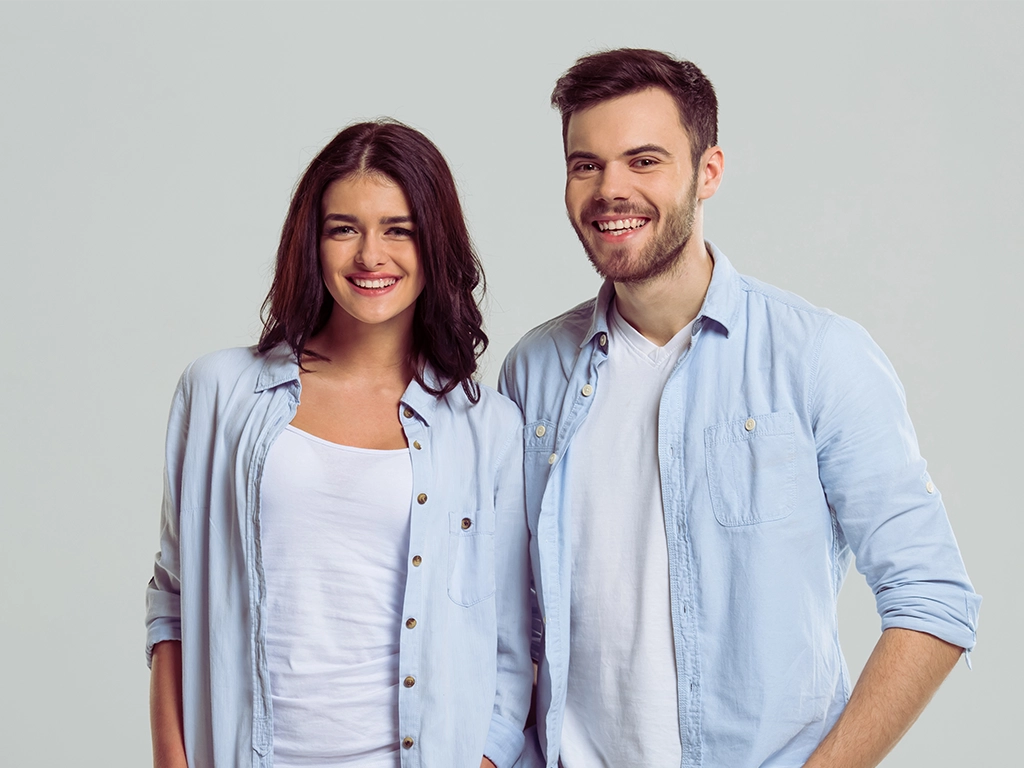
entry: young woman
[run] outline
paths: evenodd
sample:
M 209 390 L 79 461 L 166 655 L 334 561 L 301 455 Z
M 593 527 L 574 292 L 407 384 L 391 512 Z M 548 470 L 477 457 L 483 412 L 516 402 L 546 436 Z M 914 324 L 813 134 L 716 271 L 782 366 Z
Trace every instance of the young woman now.
M 474 294 L 482 273 L 469 239 L 450 170 L 435 146 L 421 134 L 397 122 L 380 121 L 345 128 L 311 163 L 297 187 L 283 230 L 260 345 L 218 352 L 191 363 L 175 391 L 169 423 L 160 553 L 147 594 L 148 653 L 152 664 L 151 714 L 156 766 L 346 766 L 372 768 L 511 765 L 520 754 L 532 683 L 527 528 L 523 495 L 521 415 L 513 404 L 472 380 L 486 340 Z

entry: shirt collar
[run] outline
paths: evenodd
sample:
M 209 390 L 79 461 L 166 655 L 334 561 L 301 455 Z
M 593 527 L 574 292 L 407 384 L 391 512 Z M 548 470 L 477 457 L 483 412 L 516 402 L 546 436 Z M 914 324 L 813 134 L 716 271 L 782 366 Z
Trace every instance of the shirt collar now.
M 299 367 L 290 346 L 282 343 L 274 347 L 265 354 L 263 363 L 254 392 L 259 393 L 286 383 L 299 383 Z
M 299 368 L 291 348 L 286 344 L 279 344 L 265 354 L 263 363 L 254 391 L 258 393 L 288 383 L 299 383 Z M 436 408 L 438 398 L 425 390 L 414 378 L 408 386 L 400 401 L 402 405 L 413 410 L 423 422 L 429 425 L 429 420 Z M 431 365 L 425 364 L 422 378 L 428 386 L 435 389 L 440 388 L 439 379 Z
M 411 409 L 429 427 L 430 419 L 436 409 L 438 398 L 425 390 L 414 377 L 410 382 L 400 401 L 402 406 Z M 439 380 L 431 365 L 425 364 L 422 377 L 426 385 L 434 389 L 440 389 L 440 384 Z
M 704 241 L 714 261 L 714 267 L 711 280 L 702 307 L 695 320 L 705 318 L 713 321 L 722 327 L 727 337 L 738 310 L 737 291 L 738 273 L 723 253 L 711 241 Z M 598 334 L 607 334 L 609 326 L 607 321 L 609 306 L 614 296 L 614 283 L 607 279 L 601 287 L 594 305 L 592 320 L 588 330 L 580 344 L 580 348 L 587 346 Z
M 736 321 L 736 316 L 740 308 L 739 294 L 740 288 L 740 276 L 725 255 L 711 241 L 704 241 L 714 260 L 714 268 L 711 281 L 702 306 L 697 318 L 705 318 L 713 321 L 722 327 L 727 338 Z

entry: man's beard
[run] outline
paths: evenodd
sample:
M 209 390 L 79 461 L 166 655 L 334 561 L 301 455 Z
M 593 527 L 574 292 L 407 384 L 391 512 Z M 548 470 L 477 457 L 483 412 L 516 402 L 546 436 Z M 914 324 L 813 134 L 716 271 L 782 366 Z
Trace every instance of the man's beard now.
M 696 176 L 691 182 L 689 195 L 680 205 L 664 214 L 664 230 L 655 237 L 631 259 L 628 247 L 616 248 L 601 262 L 588 242 L 587 236 L 581 229 L 581 224 L 570 217 L 570 221 L 596 271 L 604 278 L 618 283 L 631 284 L 644 283 L 670 271 L 676 266 L 692 234 L 696 216 Z M 647 210 L 633 204 L 624 203 L 610 206 L 590 205 L 581 214 L 582 226 L 596 237 L 597 233 L 590 222 L 603 215 L 643 216 L 650 219 L 645 226 L 652 226 L 662 217 L 657 217 L 654 210 Z

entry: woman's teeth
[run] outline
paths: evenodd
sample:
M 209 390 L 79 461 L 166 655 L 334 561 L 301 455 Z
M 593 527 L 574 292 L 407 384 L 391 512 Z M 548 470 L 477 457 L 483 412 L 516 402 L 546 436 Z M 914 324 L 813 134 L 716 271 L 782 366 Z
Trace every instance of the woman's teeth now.
M 351 278 L 351 282 L 358 287 L 366 289 L 378 289 L 388 287 L 397 282 L 397 278 L 382 278 L 369 280 L 358 278 Z

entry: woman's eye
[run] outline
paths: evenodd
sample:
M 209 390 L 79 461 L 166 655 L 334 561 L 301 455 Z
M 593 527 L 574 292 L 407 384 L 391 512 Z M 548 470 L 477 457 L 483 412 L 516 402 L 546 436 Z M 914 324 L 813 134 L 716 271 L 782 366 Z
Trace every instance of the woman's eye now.
M 393 236 L 403 237 L 407 237 L 411 238 L 415 234 L 410 230 L 405 228 L 397 227 L 393 227 L 387 232 Z
M 325 234 L 330 237 L 340 236 L 344 235 L 351 234 L 355 231 L 351 226 L 344 225 L 340 225 L 328 228 Z

